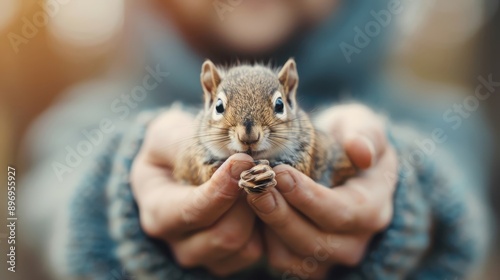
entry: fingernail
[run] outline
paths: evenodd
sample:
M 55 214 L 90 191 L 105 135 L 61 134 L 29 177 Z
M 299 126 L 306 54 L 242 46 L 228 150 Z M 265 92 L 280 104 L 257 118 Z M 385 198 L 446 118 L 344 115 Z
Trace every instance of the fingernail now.
M 242 172 L 247 170 L 251 168 L 252 166 L 253 165 L 249 162 L 241 161 L 236 161 L 232 164 L 231 169 L 231 177 L 234 179 L 239 180 Z
M 285 172 L 279 173 L 276 178 L 277 182 L 277 186 L 276 187 L 281 193 L 285 193 L 290 192 L 294 188 L 296 184 L 294 179 L 292 175 L 287 171 Z
M 271 192 L 267 192 L 267 193 L 257 198 L 252 200 L 252 202 L 255 208 L 260 212 L 267 214 L 271 213 L 276 207 L 276 203 L 273 195 Z
M 360 136 L 359 138 L 366 146 L 370 153 L 371 157 L 370 162 L 370 166 L 373 166 L 376 156 L 376 154 L 375 147 L 373 143 L 368 137 L 364 136 Z

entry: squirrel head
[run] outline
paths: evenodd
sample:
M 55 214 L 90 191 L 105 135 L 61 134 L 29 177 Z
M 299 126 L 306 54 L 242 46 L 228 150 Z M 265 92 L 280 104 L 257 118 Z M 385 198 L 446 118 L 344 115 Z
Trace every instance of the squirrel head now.
M 210 60 L 205 61 L 202 67 L 201 80 L 205 102 L 203 119 L 200 129 L 201 142 L 210 150 L 213 155 L 222 158 L 226 158 L 235 153 L 247 153 L 253 157 L 271 159 L 287 151 L 292 152 L 294 148 L 294 137 L 301 132 L 299 109 L 296 100 L 296 93 L 299 81 L 296 64 L 293 59 L 289 59 L 278 72 L 261 65 L 241 65 L 226 69 L 217 68 Z

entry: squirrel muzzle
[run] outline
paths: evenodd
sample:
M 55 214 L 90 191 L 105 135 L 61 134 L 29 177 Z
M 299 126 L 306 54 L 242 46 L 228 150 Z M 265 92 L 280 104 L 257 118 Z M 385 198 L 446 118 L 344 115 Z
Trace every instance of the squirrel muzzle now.
M 238 125 L 235 129 L 235 134 L 238 141 L 241 146 L 243 151 L 250 150 L 248 149 L 254 150 L 258 150 L 259 141 L 261 140 L 262 136 L 262 129 L 256 126 L 240 125 Z

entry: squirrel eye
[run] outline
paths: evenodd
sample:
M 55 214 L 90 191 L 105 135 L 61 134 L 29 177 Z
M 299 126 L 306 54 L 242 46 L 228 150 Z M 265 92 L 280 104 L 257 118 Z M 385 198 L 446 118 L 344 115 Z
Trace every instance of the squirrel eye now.
M 281 97 L 280 97 L 276 99 L 275 104 L 274 110 L 276 114 L 282 114 L 284 111 L 284 105 L 283 101 Z
M 222 100 L 219 98 L 216 103 L 216 104 L 215 108 L 217 113 L 220 114 L 224 113 L 225 110 L 224 107 Z

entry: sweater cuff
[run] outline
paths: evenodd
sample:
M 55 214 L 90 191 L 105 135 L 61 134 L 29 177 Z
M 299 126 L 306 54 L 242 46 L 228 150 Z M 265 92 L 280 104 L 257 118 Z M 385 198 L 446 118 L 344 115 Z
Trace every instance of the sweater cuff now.
M 393 215 L 391 223 L 386 230 L 376 235 L 372 240 L 363 261 L 357 267 L 345 270 L 343 279 L 405 279 L 410 270 L 417 265 L 429 243 L 429 237 L 431 222 L 431 214 L 417 173 L 407 169 L 403 169 L 399 160 L 398 170 L 397 174 L 389 173 L 383 174 L 388 180 L 397 182 L 393 198 Z M 398 159 L 409 153 L 410 148 L 405 140 L 400 138 L 392 126 L 387 133 L 389 141 L 397 151 Z

